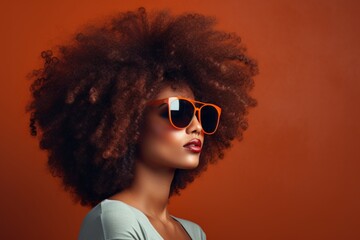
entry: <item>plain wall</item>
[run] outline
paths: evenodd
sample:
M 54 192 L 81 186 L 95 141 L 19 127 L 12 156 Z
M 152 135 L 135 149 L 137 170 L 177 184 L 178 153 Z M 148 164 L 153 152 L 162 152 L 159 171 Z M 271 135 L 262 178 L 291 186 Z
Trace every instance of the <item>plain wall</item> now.
M 170 8 L 175 14 L 190 10 L 218 17 L 218 28 L 239 33 L 250 54 L 258 60 L 260 71 L 252 94 L 259 102 L 258 107 L 250 110 L 249 125 L 242 142 L 234 142 L 234 146 L 218 164 L 212 166 L 182 192 L 181 196 L 173 197 L 168 209 L 173 215 L 193 221 L 202 226 L 209 239 L 325 239 L 360 239 L 360 231 L 359 118 L 360 35 L 359 26 L 360 5 L 358 1 L 322 0 L 315 1 L 267 0 L 245 1 L 241 0 L 145 1 L 123 1 L 117 0 L 95 1 L 46 1 L 45 0 L 1 2 L 1 112 L 1 153 L 0 170 L 1 198 L 0 239 L 76 239 L 83 218 L 90 209 L 73 204 L 69 194 L 63 191 L 59 184 L 60 180 L 52 177 L 46 170 L 46 153 L 39 150 L 37 140 L 29 136 L 28 119 L 24 109 L 29 97 L 29 83 L 25 76 L 41 63 L 40 52 L 60 43 L 85 23 L 119 11 L 134 10 L 141 6 L 151 9 Z

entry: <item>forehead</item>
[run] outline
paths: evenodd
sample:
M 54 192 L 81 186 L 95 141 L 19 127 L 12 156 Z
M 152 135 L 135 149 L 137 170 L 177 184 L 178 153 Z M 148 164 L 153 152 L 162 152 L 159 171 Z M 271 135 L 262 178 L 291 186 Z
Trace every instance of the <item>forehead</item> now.
M 160 90 L 160 91 L 155 98 L 155 99 L 159 99 L 171 97 L 176 96 L 182 96 L 188 98 L 194 99 L 194 95 L 191 89 L 186 85 L 179 85 L 171 87 L 172 86 L 168 85 L 164 87 Z

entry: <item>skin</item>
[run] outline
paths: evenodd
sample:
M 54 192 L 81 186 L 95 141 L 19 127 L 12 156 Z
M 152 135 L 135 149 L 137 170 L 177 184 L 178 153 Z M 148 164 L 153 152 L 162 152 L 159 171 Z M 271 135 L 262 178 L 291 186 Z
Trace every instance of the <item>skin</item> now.
M 199 158 L 201 153 L 193 153 L 182 146 L 194 138 L 198 138 L 203 146 L 204 134 L 200 123 L 195 115 L 187 128 L 181 129 L 177 129 L 172 126 L 168 119 L 162 118 L 159 114 L 162 108 L 155 107 L 151 107 L 145 118 L 146 126 L 141 138 L 139 159 L 137 159 L 135 166 L 135 178 L 133 184 L 128 188 L 110 197 L 109 199 L 122 201 L 138 209 L 143 212 L 160 235 L 165 239 L 191 239 L 179 222 L 178 222 L 171 217 L 167 209 L 170 187 L 174 174 L 176 168 L 185 169 L 192 169 L 197 167 L 199 163 Z M 186 85 L 178 86 L 175 90 L 169 86 L 165 86 L 154 99 L 160 99 L 175 96 L 181 96 L 194 99 L 193 91 Z

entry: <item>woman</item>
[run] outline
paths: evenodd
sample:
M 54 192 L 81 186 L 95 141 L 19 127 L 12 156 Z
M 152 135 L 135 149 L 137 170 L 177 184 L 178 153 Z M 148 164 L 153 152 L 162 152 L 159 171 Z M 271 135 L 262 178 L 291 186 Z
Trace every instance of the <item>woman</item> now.
M 217 19 L 190 12 L 173 17 L 167 10 L 149 13 L 142 7 L 135 11 L 118 14 L 98 26 L 87 26 L 68 43 L 57 48 L 56 58 L 50 50 L 42 52 L 45 67 L 30 74 L 33 81 L 31 86 L 32 98 L 26 109 L 31 112 L 30 123 L 31 135 L 37 135 L 37 129 L 41 129 L 40 148 L 48 151 L 48 167 L 52 174 L 61 178 L 65 190 L 70 191 L 75 201 L 92 208 L 83 220 L 78 239 L 206 239 L 206 234 L 198 224 L 172 215 L 166 210 L 171 195 L 177 194 L 208 168 L 208 164 L 223 158 L 225 150 L 231 147 L 231 142 L 236 138 L 240 141 L 248 125 L 245 117 L 249 108 L 257 105 L 257 101 L 248 94 L 254 83 L 252 78 L 258 72 L 256 62 L 249 57 L 238 36 L 213 29 Z

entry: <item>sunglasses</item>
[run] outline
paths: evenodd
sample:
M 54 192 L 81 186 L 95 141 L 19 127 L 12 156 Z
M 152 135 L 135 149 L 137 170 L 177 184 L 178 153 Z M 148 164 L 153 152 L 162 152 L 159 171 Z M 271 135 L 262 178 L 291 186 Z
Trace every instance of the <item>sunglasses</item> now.
M 148 101 L 146 105 L 150 106 L 154 106 L 165 103 L 168 105 L 162 113 L 161 116 L 170 120 L 170 122 L 174 128 L 179 129 L 185 128 L 189 126 L 196 112 L 197 112 L 197 117 L 203 129 L 204 133 L 211 135 L 216 131 L 218 126 L 221 113 L 221 108 L 218 106 L 210 103 L 206 103 L 179 96 Z M 195 104 L 201 104 L 200 108 L 196 107 Z

